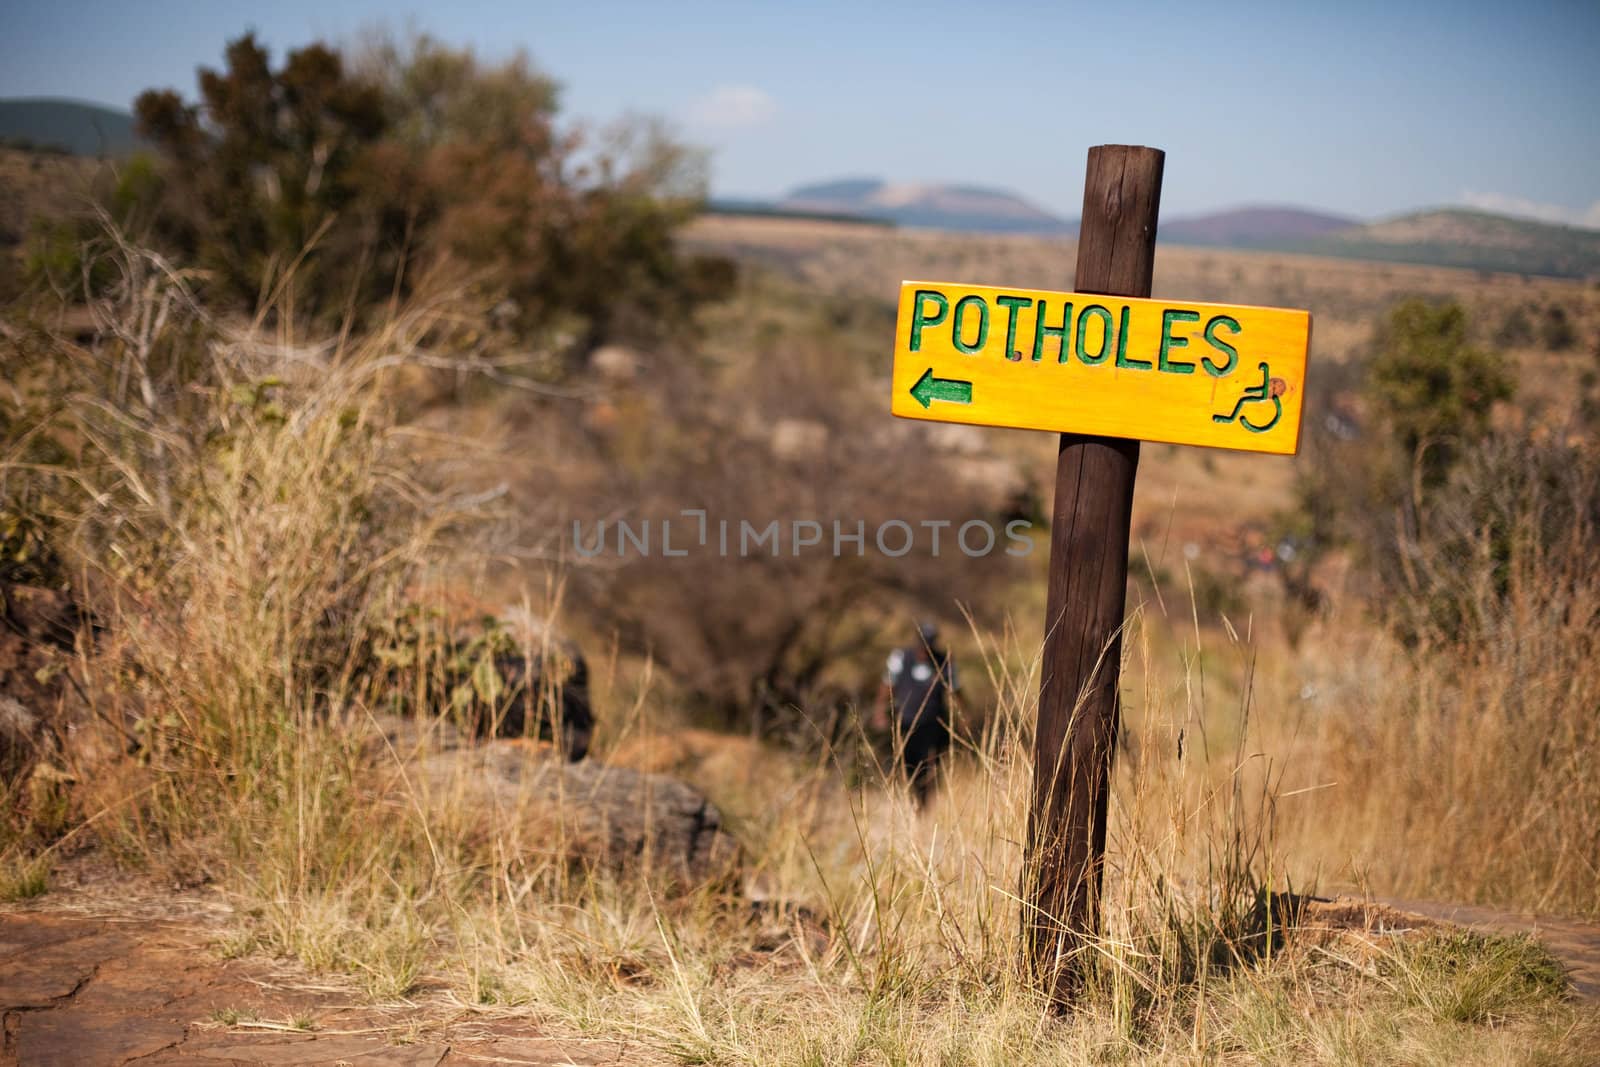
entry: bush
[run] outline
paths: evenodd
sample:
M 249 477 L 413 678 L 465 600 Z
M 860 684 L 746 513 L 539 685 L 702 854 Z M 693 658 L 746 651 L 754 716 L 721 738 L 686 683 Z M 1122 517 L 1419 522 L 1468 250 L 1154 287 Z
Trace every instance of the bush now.
M 381 41 L 353 63 L 323 43 L 291 51 L 279 67 L 251 34 L 229 43 L 223 70 L 200 70 L 200 101 L 192 105 L 170 90 L 145 92 L 135 102 L 140 133 L 157 147 L 161 166 L 126 195 L 121 222 L 148 221 L 155 239 L 178 257 L 208 270 L 208 292 L 247 309 L 264 299 L 275 311 L 326 323 L 374 318 L 444 275 L 474 277 L 492 297 L 508 299 L 525 337 L 559 328 L 580 353 L 611 336 L 647 336 L 684 323 L 695 302 L 717 293 L 698 264 L 679 256 L 671 236 L 699 205 L 703 183 L 696 156 L 651 127 L 636 125 L 596 140 L 557 127 L 557 86 L 521 56 L 493 66 L 424 37 L 403 45 Z
M 1303 589 L 1290 591 L 1309 604 L 1319 599 L 1305 582 L 1317 559 L 1338 548 L 1352 548 L 1372 573 L 1374 602 L 1389 606 L 1417 591 L 1413 564 L 1406 554 L 1421 536 L 1420 496 L 1445 484 L 1462 459 L 1489 435 L 1494 405 L 1511 397 L 1514 381 L 1502 357 L 1469 346 L 1467 317 L 1458 305 L 1409 300 L 1395 306 L 1373 335 L 1375 355 L 1357 378 L 1335 376 L 1308 423 L 1306 457 L 1296 477 L 1297 509 L 1277 518 L 1276 530 L 1301 549 L 1293 575 Z M 1355 401 L 1366 414 L 1358 423 L 1351 415 Z
M 1544 585 L 1539 594 L 1560 600 L 1600 549 L 1600 454 L 1581 443 L 1558 440 L 1533 441 L 1510 435 L 1488 439 L 1462 458 L 1447 482 L 1419 499 L 1414 529 L 1403 531 L 1397 549 L 1397 573 L 1391 576 L 1403 594 L 1390 600 L 1390 611 L 1410 634 L 1424 634 L 1436 644 L 1467 637 L 1493 636 L 1515 621 L 1505 611 L 1518 579 L 1517 568 L 1537 567 Z
M 1508 312 L 1494 335 L 1494 344 L 1501 349 L 1526 347 L 1534 342 L 1535 334 L 1525 306 L 1519 304 Z
M 1551 305 L 1545 311 L 1540 324 L 1540 340 L 1546 349 L 1553 352 L 1565 351 L 1577 343 L 1577 333 L 1565 308 L 1559 305 Z
M 1600 741 L 1600 580 L 1593 563 L 1600 550 L 1600 457 L 1592 445 L 1496 437 L 1471 449 L 1445 483 L 1420 496 L 1417 529 L 1390 550 L 1380 611 L 1403 640 L 1395 647 L 1366 648 L 1373 686 L 1324 718 L 1308 772 L 1318 781 L 1362 784 L 1344 795 L 1339 820 L 1313 819 L 1304 827 L 1305 841 L 1330 854 L 1350 857 L 1388 892 L 1414 897 L 1469 898 L 1486 903 L 1535 902 L 1542 909 L 1593 914 L 1600 899 L 1600 781 L 1592 757 Z
M 426 314 L 403 314 L 361 346 L 345 351 L 337 369 L 304 352 L 277 350 L 217 326 L 170 264 L 111 235 L 96 250 L 111 280 L 89 308 L 96 327 L 84 345 L 45 335 L 6 352 L 27 406 L 28 428 L 0 458 L 3 499 L 27 504 L 25 519 L 5 524 L 9 540 L 32 546 L 40 524 L 51 534 L 27 559 L 62 555 L 69 573 L 84 576 L 94 608 L 132 652 L 124 699 L 153 752 L 178 747 L 216 763 L 272 758 L 273 746 L 287 740 L 298 717 L 332 714 L 347 703 L 363 680 L 370 635 L 424 543 L 454 520 L 449 508 L 425 507 L 409 459 L 390 442 L 377 376 L 431 327 Z M 56 436 L 77 444 L 48 462 L 36 444 Z
M 1375 336 L 1377 354 L 1370 364 L 1365 390 L 1366 400 L 1397 459 L 1408 467 L 1415 462 L 1425 484 L 1437 484 L 1449 470 L 1457 450 L 1486 433 L 1494 403 L 1512 397 L 1514 381 L 1502 358 L 1469 346 L 1466 313 L 1455 302 L 1435 305 L 1413 298 L 1394 307 Z
M 730 377 L 680 358 L 653 369 L 656 408 L 643 396 L 633 397 L 625 431 L 599 439 L 582 511 L 572 515 L 562 533 L 570 536 L 576 518 L 587 550 L 604 516 L 605 555 L 574 571 L 575 606 L 604 631 L 618 632 L 630 650 L 653 655 L 718 726 L 758 725 L 803 743 L 815 743 L 819 731 L 848 726 L 847 708 L 876 684 L 886 650 L 907 640 L 913 619 L 932 614 L 960 632 L 964 604 L 989 621 L 1002 611 L 1004 582 L 1015 573 L 1002 517 L 910 433 L 886 443 L 861 430 L 876 414 L 864 380 L 866 369 L 830 327 L 821 326 L 816 337 L 768 339 L 764 356 Z M 881 522 L 944 521 L 939 557 L 932 556 L 930 531 L 916 527 L 913 550 L 898 558 L 879 551 L 873 537 Z M 993 552 L 980 558 L 963 557 L 956 540 L 962 522 L 985 518 L 997 535 Z M 636 532 L 649 521 L 652 553 L 618 552 L 618 517 Z M 822 542 L 804 551 L 793 549 L 791 520 L 818 522 Z M 833 521 L 847 537 L 863 523 L 863 550 L 844 540 L 834 556 Z M 775 522 L 778 541 L 741 543 L 743 522 L 758 536 Z M 670 519 L 674 551 L 687 556 L 663 556 L 661 521 Z M 705 511 L 706 538 L 695 519 L 680 512 L 697 508 Z M 722 552 L 721 522 L 726 522 L 727 552 Z

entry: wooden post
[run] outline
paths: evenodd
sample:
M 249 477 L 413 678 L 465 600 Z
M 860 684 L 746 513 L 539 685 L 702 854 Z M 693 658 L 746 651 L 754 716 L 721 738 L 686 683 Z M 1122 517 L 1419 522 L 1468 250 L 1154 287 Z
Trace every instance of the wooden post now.
M 1132 501 L 1140 448 L 1137 440 L 1062 433 L 1056 479 L 1033 789 L 1023 881 L 1024 942 L 1030 974 L 1058 1007 L 1067 1004 L 1080 987 L 1090 962 L 1090 946 L 1099 933 L 1108 794 L 1119 714 L 1118 690 Z M 1077 292 L 1144 298 L 1150 295 L 1164 152 L 1142 146 L 1102 145 L 1089 149 L 1074 287 Z

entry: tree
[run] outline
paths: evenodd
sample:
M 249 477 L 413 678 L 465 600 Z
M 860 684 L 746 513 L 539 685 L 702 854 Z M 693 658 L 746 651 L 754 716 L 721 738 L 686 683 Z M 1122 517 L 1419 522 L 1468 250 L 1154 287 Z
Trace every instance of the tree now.
M 1285 580 L 1303 585 L 1307 604 L 1315 601 L 1308 571 L 1318 557 L 1337 547 L 1351 547 L 1372 574 L 1374 599 L 1398 619 L 1419 603 L 1417 552 L 1437 503 L 1456 494 L 1456 469 L 1479 454 L 1490 437 L 1494 405 L 1513 397 L 1514 381 L 1503 357 L 1470 346 L 1467 317 L 1459 305 L 1410 299 L 1395 305 L 1373 333 L 1373 357 L 1365 367 L 1330 365 L 1314 369 L 1322 387 L 1311 392 L 1324 417 L 1308 419 L 1306 457 L 1296 477 L 1297 509 L 1279 518 L 1280 532 L 1297 540 L 1300 550 L 1299 571 L 1285 572 Z M 1367 416 L 1359 426 L 1349 406 L 1352 394 L 1359 395 Z M 1414 617 L 1401 628 L 1415 637 Z
M 1426 486 L 1441 483 L 1463 446 L 1486 435 L 1494 403 L 1511 398 L 1515 385 L 1502 357 L 1473 348 L 1467 341 L 1467 317 L 1458 303 L 1433 304 L 1412 298 L 1395 306 L 1375 335 L 1378 352 L 1370 367 L 1364 392 L 1370 408 L 1383 427 L 1400 463 L 1417 465 Z
M 698 210 L 704 186 L 700 157 L 645 123 L 597 140 L 557 126 L 558 88 L 522 54 L 494 65 L 425 37 L 372 42 L 351 61 L 322 43 L 291 51 L 278 69 L 252 35 L 227 45 L 225 69 L 200 71 L 200 102 L 191 105 L 171 90 L 146 92 L 135 105 L 141 134 L 156 146 L 164 164 L 150 213 L 156 238 L 210 270 L 214 290 L 250 307 L 283 292 L 277 310 L 331 320 L 363 315 L 441 279 L 477 284 L 494 300 L 509 300 L 523 335 L 555 331 L 577 339 L 576 355 L 615 335 L 638 340 L 687 322 L 687 310 L 726 287 L 726 274 L 681 254 L 674 239 L 677 228 Z
M 386 204 L 372 202 L 371 156 L 387 125 L 382 96 L 375 87 L 349 79 L 339 54 L 318 43 L 289 53 L 283 67 L 273 71 L 267 51 L 249 34 L 227 45 L 225 70 L 200 70 L 201 103 L 190 106 L 171 90 L 147 91 L 135 101 L 139 133 L 155 145 L 167 164 L 155 219 L 158 236 L 212 272 L 214 285 L 229 295 L 252 302 L 264 297 L 298 259 L 300 292 L 316 295 L 313 303 L 339 307 L 365 295 L 358 290 L 373 272 L 366 257 L 381 243 Z

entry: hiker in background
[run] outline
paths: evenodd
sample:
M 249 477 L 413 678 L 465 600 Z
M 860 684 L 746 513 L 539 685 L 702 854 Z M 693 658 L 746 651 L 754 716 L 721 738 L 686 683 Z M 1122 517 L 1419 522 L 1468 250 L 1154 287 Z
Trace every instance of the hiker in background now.
M 896 755 L 905 772 L 917 808 L 925 807 L 935 780 L 939 760 L 950 744 L 952 702 L 958 687 L 955 665 L 949 653 L 938 645 L 938 627 L 930 621 L 917 626 L 917 640 L 912 645 L 894 650 L 888 658 L 885 673 L 874 707 L 874 725 L 881 730 L 892 729 Z M 887 713 L 890 707 L 894 710 L 892 724 Z

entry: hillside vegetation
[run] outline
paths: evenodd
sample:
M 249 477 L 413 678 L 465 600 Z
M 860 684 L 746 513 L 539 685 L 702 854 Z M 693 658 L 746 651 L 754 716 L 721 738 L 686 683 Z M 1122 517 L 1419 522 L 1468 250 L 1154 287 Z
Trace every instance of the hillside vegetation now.
M 1600 295 L 1590 284 L 1265 253 L 1163 248 L 1157 290 L 1186 297 L 1309 307 L 1316 319 L 1304 454 L 1291 459 L 1146 445 L 1136 502 L 1119 744 L 1108 835 L 1106 927 L 1088 948 L 1081 1010 L 1060 1014 L 1025 980 L 1019 900 L 1043 634 L 1053 436 L 901 421 L 888 416 L 887 388 L 897 282 L 915 276 L 1066 287 L 1072 242 L 696 214 L 695 155 L 647 125 L 609 136 L 569 125 L 551 83 L 526 59 L 492 63 L 427 40 L 353 54 L 317 44 L 277 58 L 247 36 L 202 76 L 199 97 L 156 91 L 140 105 L 154 153 L 140 165 L 95 172 L 79 203 L 38 202 L 0 322 L 0 900 L 72 899 L 75 883 L 199 900 L 228 916 L 227 953 L 291 957 L 408 1014 L 425 993 L 465 1016 L 635 1041 L 683 1063 L 1581 1062 L 1600 1044 L 1600 1013 L 1568 998 L 1561 969 L 1539 944 L 1445 930 L 1358 900 L 1334 906 L 1309 896 L 1389 893 L 1600 916 Z M 929 809 L 915 811 L 886 738 L 865 717 L 892 650 L 920 619 L 940 622 L 963 675 L 955 747 Z M 717 549 L 717 524 L 1028 524 L 1029 554 Z M 572 772 L 529 722 L 512 738 L 471 740 L 509 701 L 506 659 L 531 676 L 535 649 L 587 664 L 597 718 L 587 761 Z M 596 814 L 594 791 L 542 788 L 611 774 L 661 773 L 627 796 L 648 828 L 659 810 L 634 796 L 677 797 L 695 838 L 726 831 L 738 846 L 715 864 L 675 863 Z M 620 522 L 658 549 L 627 548 Z
M 1426 264 L 1475 270 L 1582 278 L 1600 277 L 1600 231 L 1505 217 L 1479 212 L 1453 209 L 1423 212 L 1301 241 L 1280 244 L 1285 249 L 1365 259 Z
M 1243 207 L 1168 219 L 1160 229 L 1163 243 L 1294 252 L 1486 271 L 1580 278 L 1600 277 L 1600 232 L 1460 209 L 1425 210 L 1366 225 L 1335 214 L 1291 207 Z M 874 178 L 849 178 L 801 185 L 776 201 L 722 200 L 715 207 L 731 215 L 792 215 L 829 219 L 858 218 L 879 223 L 962 232 L 1067 237 L 1076 233 L 1077 220 L 1060 218 L 1005 189 L 931 183 L 888 182 Z M 151 143 L 136 136 L 133 114 L 68 99 L 0 99 L 0 146 L 105 158 L 123 158 Z
M 1290 207 L 1248 207 L 1196 216 L 1162 219 L 1159 228 L 1159 240 L 1163 242 L 1219 247 L 1246 248 L 1283 248 L 1296 242 L 1349 230 L 1359 224 L 1352 218 Z
M 1075 232 L 1077 224 L 1056 217 L 1008 191 L 976 186 L 884 182 L 876 179 L 847 179 L 804 185 L 793 190 L 774 206 L 790 211 L 852 215 L 888 221 L 906 226 L 995 233 L 1068 234 Z
M 124 111 L 74 100 L 46 98 L 0 99 L 0 146 L 45 151 L 99 158 L 117 158 L 126 156 L 142 145 L 135 133 L 133 116 Z

